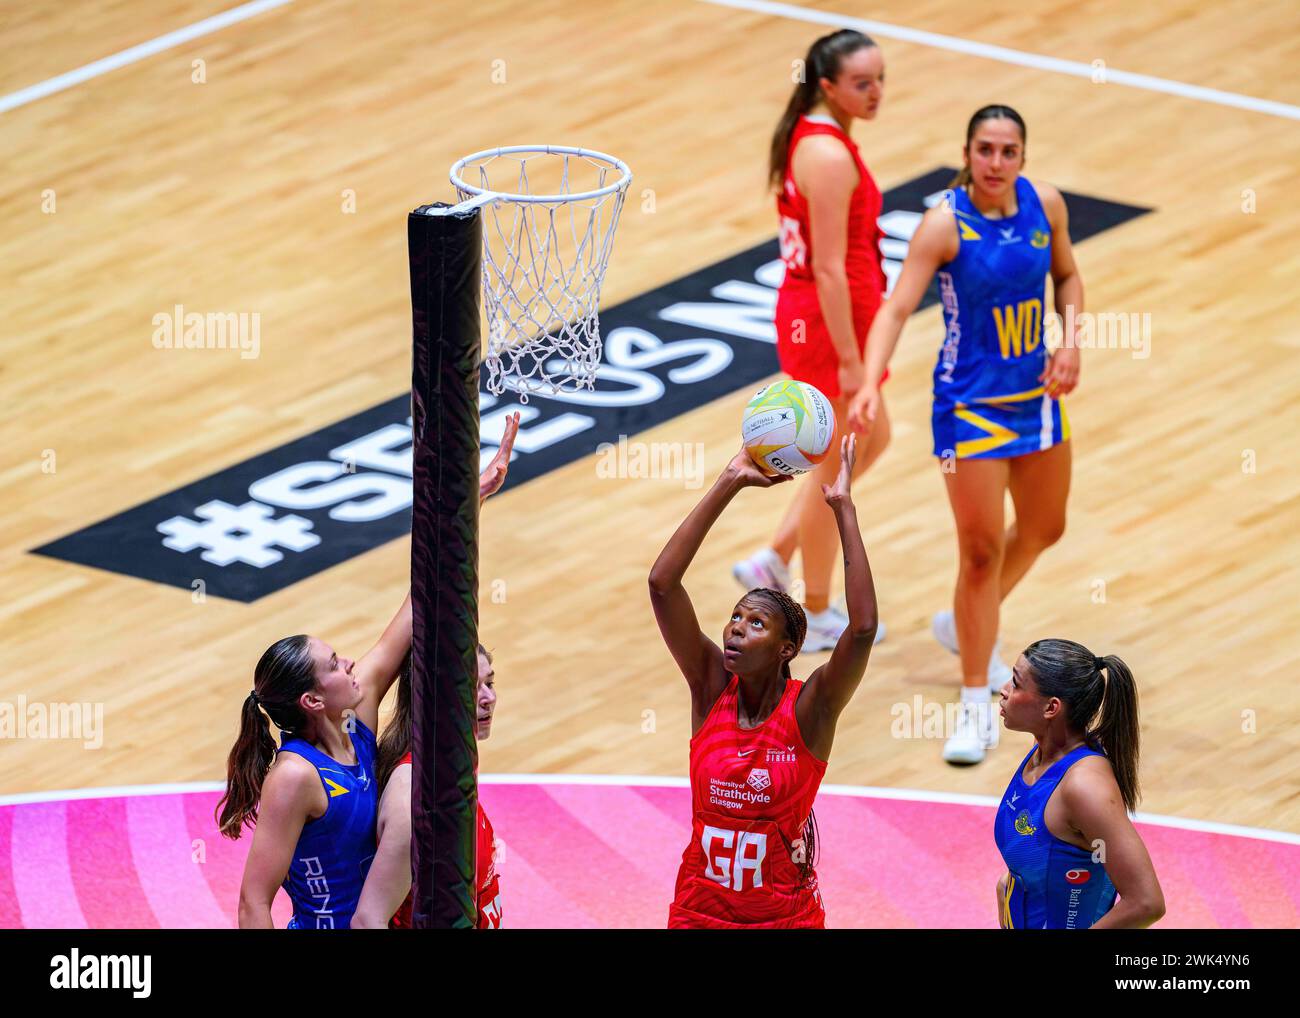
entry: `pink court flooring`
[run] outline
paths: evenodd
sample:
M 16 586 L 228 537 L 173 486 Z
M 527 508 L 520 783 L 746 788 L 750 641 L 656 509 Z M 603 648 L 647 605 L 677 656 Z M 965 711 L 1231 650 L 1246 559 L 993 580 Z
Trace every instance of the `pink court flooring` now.
M 212 817 L 220 783 L 96 789 L 0 797 L 0 928 L 229 928 L 235 926 L 238 889 L 250 835 L 235 843 L 218 836 Z M 481 798 L 502 844 L 501 877 L 504 926 L 516 928 L 663 928 L 680 858 L 689 833 L 690 798 L 685 779 L 579 775 L 498 775 L 481 777 Z M 821 844 L 818 871 L 830 926 L 846 928 L 995 928 L 994 886 L 1003 869 L 991 835 L 997 799 L 833 784 L 822 788 L 816 806 Z M 1136 820 L 1161 880 L 1168 906 L 1163 928 L 1294 928 L 1300 925 L 1300 835 L 1140 814 Z M 279 894 L 272 914 L 282 927 L 290 915 L 287 898 Z

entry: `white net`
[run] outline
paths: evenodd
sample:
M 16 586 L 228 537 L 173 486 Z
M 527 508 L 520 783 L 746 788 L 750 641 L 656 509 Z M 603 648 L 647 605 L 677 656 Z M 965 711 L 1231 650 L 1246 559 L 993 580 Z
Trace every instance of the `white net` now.
M 516 146 L 477 153 L 454 164 L 450 177 L 462 200 L 483 200 L 483 290 L 488 339 L 486 356 L 489 391 L 498 395 L 510 387 L 526 403 L 528 394 L 593 389 L 601 354 L 598 310 L 601 288 L 631 173 L 623 161 L 591 150 L 554 146 Z

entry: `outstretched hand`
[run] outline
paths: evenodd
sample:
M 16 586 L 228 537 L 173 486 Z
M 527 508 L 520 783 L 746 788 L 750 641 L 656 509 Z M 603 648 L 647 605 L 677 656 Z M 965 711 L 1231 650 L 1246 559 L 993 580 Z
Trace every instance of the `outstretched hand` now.
M 506 479 L 513 445 L 520 422 L 520 414 L 517 410 L 506 418 L 504 433 L 497 452 L 486 468 L 481 472 L 479 480 L 480 502 L 500 490 Z
M 821 485 L 824 498 L 829 506 L 836 508 L 844 504 L 851 504 L 852 469 L 856 458 L 857 435 L 851 433 L 842 437 L 840 450 L 841 462 L 839 474 L 833 487 L 825 484 Z
M 864 384 L 852 398 L 847 413 L 848 423 L 851 428 L 865 436 L 870 434 L 880 407 L 880 391 L 878 385 L 868 385 Z
M 763 471 L 743 446 L 724 470 L 724 475 L 729 475 L 735 479 L 741 487 L 770 487 L 793 479 L 792 475 L 780 474 L 770 475 Z

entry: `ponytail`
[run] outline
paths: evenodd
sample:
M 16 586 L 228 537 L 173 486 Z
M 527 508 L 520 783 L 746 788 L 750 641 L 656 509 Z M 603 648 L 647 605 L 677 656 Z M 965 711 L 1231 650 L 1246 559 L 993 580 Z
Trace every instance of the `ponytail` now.
M 1009 106 L 997 104 L 983 106 L 973 114 L 968 123 L 965 145 L 967 152 L 967 161 L 950 184 L 950 188 L 964 188 L 972 180 L 969 169 L 969 146 L 978 127 L 984 121 L 998 119 L 1009 119 L 1018 125 L 1021 136 L 1022 146 L 1027 144 L 1027 130 L 1024 120 L 1018 112 Z
M 216 809 L 218 829 L 223 836 L 237 840 L 245 826 L 252 827 L 256 822 L 262 785 L 276 754 L 277 746 L 270 733 L 268 718 L 284 733 L 301 734 L 307 720 L 298 702 L 302 694 L 315 688 L 314 666 L 307 635 L 298 635 L 280 640 L 265 651 L 255 668 L 254 689 L 246 696 L 241 710 L 239 735 L 228 756 L 226 790 Z
M 798 120 L 814 106 L 820 96 L 822 78 L 833 80 L 838 76 L 843 58 L 863 47 L 872 47 L 877 44 L 868 36 L 855 30 L 843 29 L 818 38 L 810 47 L 804 60 L 801 74 L 775 130 L 770 147 L 769 164 L 769 186 L 776 191 L 781 188 L 788 160 L 790 140 Z
M 1138 777 L 1139 747 L 1138 699 L 1135 681 L 1129 667 L 1116 655 L 1097 657 L 1079 643 L 1061 639 L 1044 639 L 1031 644 L 1024 652 L 1041 695 L 1061 699 L 1069 727 L 1082 733 L 1087 744 L 1104 752 L 1110 762 L 1125 806 L 1130 812 L 1135 809 L 1140 797 Z
M 1105 671 L 1105 692 L 1100 714 L 1089 734 L 1105 751 L 1112 764 L 1117 782 L 1126 807 L 1130 812 L 1135 809 L 1140 796 L 1138 777 L 1139 739 L 1138 699 L 1135 681 L 1129 667 L 1116 655 L 1109 655 L 1098 659 L 1100 663 L 1099 671 Z

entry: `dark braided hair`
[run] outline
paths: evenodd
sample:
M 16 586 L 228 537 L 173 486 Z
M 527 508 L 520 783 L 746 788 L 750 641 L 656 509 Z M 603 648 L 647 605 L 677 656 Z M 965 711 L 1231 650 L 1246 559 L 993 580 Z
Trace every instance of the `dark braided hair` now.
M 753 588 L 745 596 L 765 601 L 781 615 L 784 621 L 786 637 L 795 644 L 795 657 L 799 653 L 807 633 L 807 619 L 803 608 L 786 593 L 770 588 Z M 791 676 L 789 660 L 782 663 L 782 676 L 788 680 Z
M 770 588 L 756 588 L 749 591 L 746 597 L 752 597 L 766 602 L 781 614 L 785 627 L 785 636 L 795 644 L 795 657 L 799 652 L 807 634 L 807 619 L 803 608 L 786 593 Z M 813 874 L 818 852 L 817 826 L 815 811 L 811 810 L 802 828 L 803 858 L 798 864 L 801 880 L 806 884 Z M 782 666 L 782 676 L 787 680 L 791 678 L 789 661 L 783 661 Z M 794 845 L 787 844 L 787 850 L 793 852 Z
M 818 852 L 818 837 L 817 824 L 814 810 L 810 809 L 810 813 L 803 826 L 802 832 L 803 848 L 804 852 L 802 861 L 797 864 L 803 884 L 807 884 L 813 874 Z

